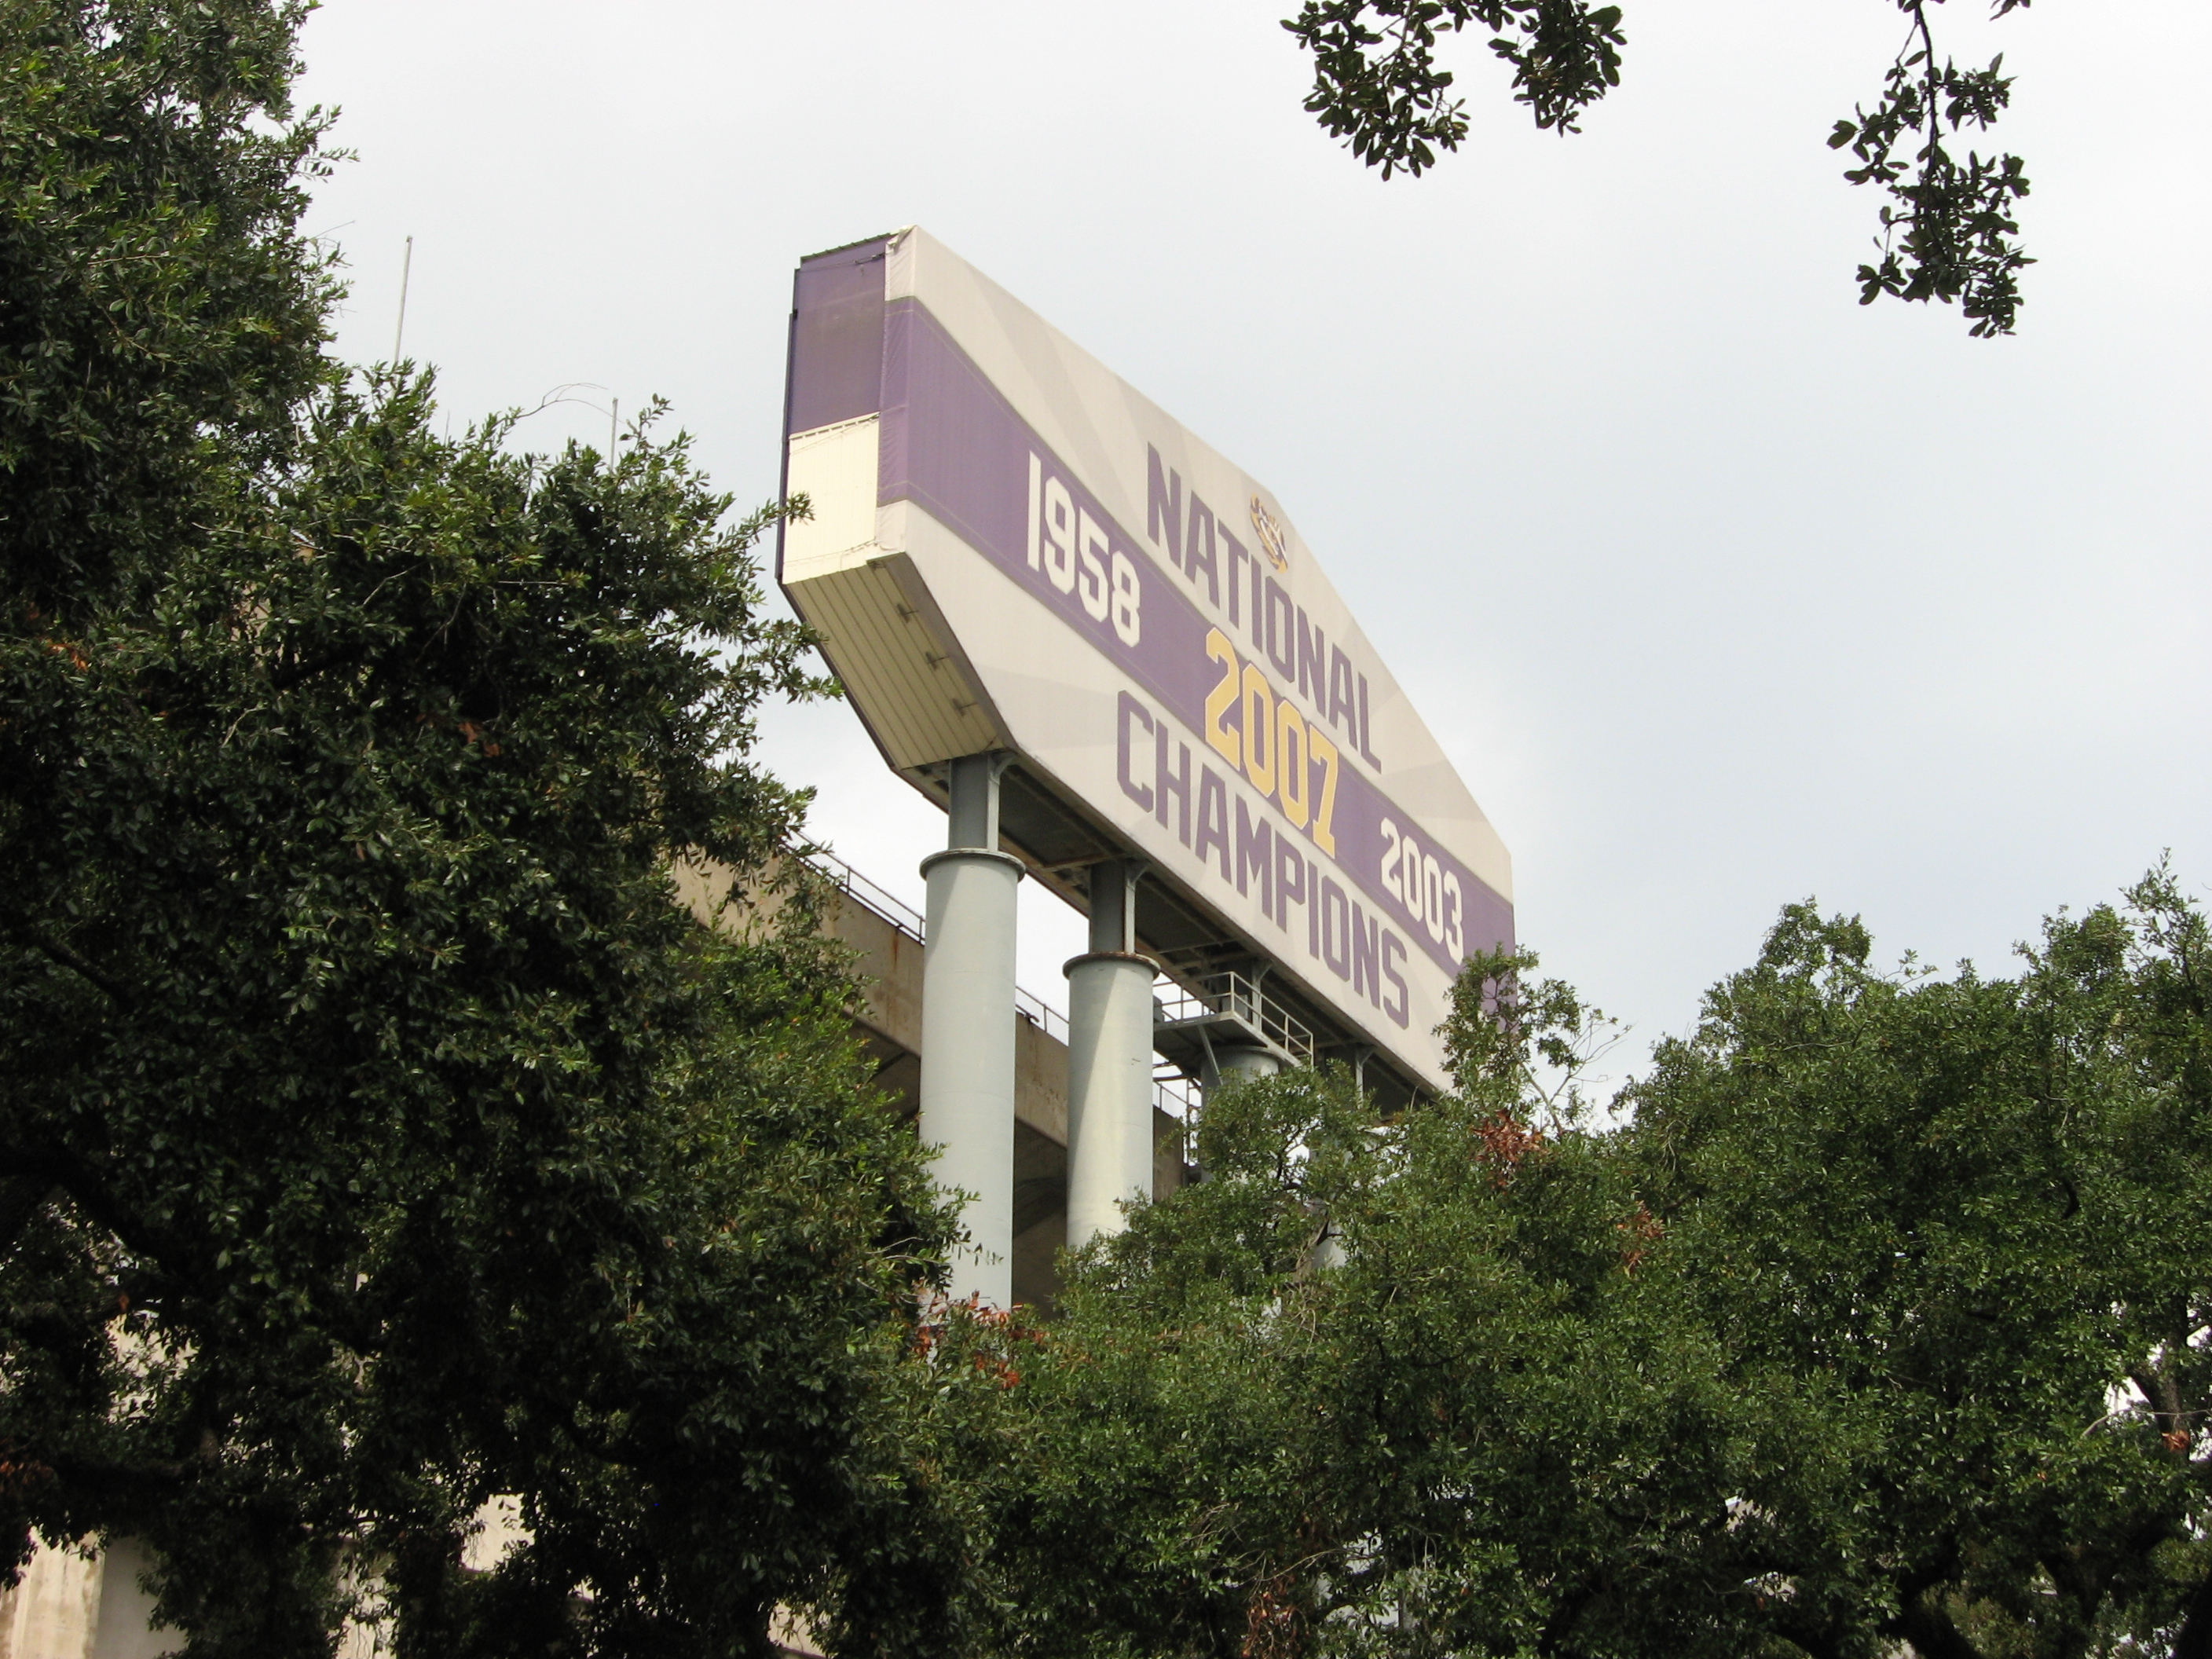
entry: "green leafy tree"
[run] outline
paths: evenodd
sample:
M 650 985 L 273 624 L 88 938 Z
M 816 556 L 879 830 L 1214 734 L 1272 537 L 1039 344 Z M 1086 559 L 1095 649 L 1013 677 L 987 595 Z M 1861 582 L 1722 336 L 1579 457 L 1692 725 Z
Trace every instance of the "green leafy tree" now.
M 1606 1138 L 1578 1125 L 1571 1079 L 1603 1026 L 1561 985 L 1531 981 L 1528 956 L 1481 958 L 1464 982 L 1453 1031 L 1461 1088 L 1379 1124 L 1343 1073 L 1297 1073 L 1246 1085 L 1210 1100 L 1198 1133 L 1203 1182 L 1133 1213 L 1127 1232 L 1077 1259 L 1054 1325 L 994 1350 L 1010 1370 L 991 1581 L 1003 1587 L 990 1652 L 1252 1656 L 1662 1651 L 1676 1629 L 1712 1629 L 1696 1560 L 1729 1492 L 1759 1456 L 1720 1376 L 1721 1358 L 1657 1274 L 1655 1227 Z
M 1858 268 L 1862 304 L 1883 296 L 1959 304 L 1976 337 L 2012 333 L 2021 302 L 2018 274 L 2030 261 L 2018 240 L 2017 204 L 2030 187 L 2019 156 L 1956 152 L 1967 134 L 1987 131 L 2009 103 L 2012 79 L 2002 75 L 2002 54 L 1980 70 L 1939 58 L 1928 10 L 1942 0 L 1893 0 L 1910 24 L 1908 38 L 1886 76 L 1876 105 L 1836 123 L 1828 143 L 1854 155 L 1845 179 L 1883 192 L 1876 258 Z M 1304 107 L 1386 179 L 1399 170 L 1417 176 L 1462 142 L 1468 130 L 1454 72 L 1438 64 L 1439 38 L 1476 27 L 1491 32 L 1490 50 L 1511 67 L 1513 94 L 1542 128 L 1571 134 L 1589 106 L 1619 83 L 1625 44 L 1622 7 L 1583 0 L 1308 0 L 1284 25 L 1314 57 L 1316 80 Z M 1996 16 L 2026 9 L 2031 0 L 1990 0 Z
M 2212 1640 L 2212 1578 L 2202 1538 L 2208 1514 L 2206 1331 L 2212 1327 L 2212 963 L 2203 919 L 2161 871 L 2131 890 L 2127 905 L 2051 921 L 2017 980 L 1875 972 L 1863 927 L 1802 906 L 1784 915 L 1756 965 L 1714 990 L 1694 1036 L 1661 1046 L 1653 1073 L 1632 1091 L 1638 1117 L 1628 1147 L 1678 1273 L 1727 1358 L 1728 1381 L 1746 1397 L 1789 1395 L 1802 1401 L 1844 1501 L 1813 1503 L 1756 1479 L 1738 1492 L 1729 1574 L 1757 1592 L 1760 1624 L 1820 1659 L 1910 1647 L 1927 1659 L 2159 1651 L 2196 1656 Z
M 386 1618 L 400 1654 L 760 1653 L 779 1602 L 841 1617 L 886 1651 L 917 1638 L 946 1583 L 925 1454 L 933 1380 L 915 1364 L 911 1322 L 947 1228 L 912 1140 L 871 1095 L 848 1037 L 845 965 L 814 937 L 805 885 L 775 858 L 805 805 L 744 759 L 763 701 L 811 692 L 799 631 L 762 617 L 754 545 L 770 513 L 735 524 L 685 457 L 640 427 L 625 458 L 512 453 L 503 422 L 439 436 L 427 376 L 349 377 L 325 355 L 329 268 L 296 229 L 323 128 L 286 104 L 300 6 L 239 0 L 6 0 L 0 3 L 0 1553 L 18 1563 L 32 1539 L 143 1538 L 155 1553 L 160 1611 L 201 1655 L 327 1654 L 346 1616 Z M 473 1517 L 495 1495 L 516 1502 L 526 1536 L 494 1569 L 463 1570 Z M 671 879 L 681 860 L 731 872 L 723 927 L 702 926 Z
M 1457 1091 L 1377 1123 L 1342 1076 L 1290 1074 L 1212 1100 L 1199 1128 L 1202 1183 L 1133 1213 L 1128 1231 L 1073 1260 L 1062 1318 L 1045 1332 L 969 1327 L 969 1361 L 999 1378 L 1005 1407 L 961 1443 L 997 1449 L 968 1480 L 988 1496 L 985 1651 L 1038 1654 L 1765 1656 L 1766 1659 L 2071 1659 L 2082 1655 L 2203 1654 L 2212 1625 L 2206 1428 L 2212 1405 L 2212 933 L 2163 871 L 2114 906 L 2051 921 L 2016 978 L 1876 972 L 1864 928 L 1803 905 L 1786 912 L 1755 964 L 1714 989 L 1694 1034 L 1664 1044 L 1607 1120 L 1583 1113 L 1574 1090 L 1601 1024 L 1526 955 L 1472 963 L 1449 1024 Z
M 320 113 L 293 118 L 285 100 L 300 5 L 72 5 L 9 0 L 0 10 L 0 469 L 8 481 L 0 542 L 11 599 L 49 611 L 66 595 L 116 592 L 149 545 L 192 533 L 179 507 L 203 498 L 213 456 L 247 465 L 279 460 L 297 440 L 298 408 L 333 372 L 322 350 L 331 290 L 325 258 L 295 230 L 310 180 L 322 174 Z

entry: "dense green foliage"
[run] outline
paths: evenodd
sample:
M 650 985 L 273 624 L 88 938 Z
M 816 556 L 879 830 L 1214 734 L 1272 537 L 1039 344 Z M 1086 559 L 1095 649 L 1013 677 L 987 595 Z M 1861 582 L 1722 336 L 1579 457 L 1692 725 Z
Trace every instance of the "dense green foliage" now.
M 624 457 L 518 455 L 501 422 L 441 436 L 427 376 L 348 374 L 325 354 L 330 272 L 296 229 L 322 127 L 286 105 L 298 9 L 259 0 L 0 0 L 0 1557 L 46 1539 L 140 1537 L 154 1548 L 162 1609 L 200 1656 L 327 1654 L 348 1617 L 380 1617 L 402 1656 L 758 1654 L 779 1605 L 804 1610 L 843 1653 L 1723 1656 L 2010 1659 L 2211 1651 L 2212 935 L 2163 871 L 2112 907 L 2052 920 L 2014 977 L 1877 971 L 1858 924 L 1798 907 L 1605 1115 L 1577 1093 L 1605 1024 L 1522 955 L 1473 963 L 1449 1024 L 1457 1087 L 1383 1123 L 1342 1074 L 1304 1073 L 1216 1094 L 1197 1128 L 1204 1177 L 1074 1260 L 1053 1323 L 927 1300 L 950 1227 L 910 1136 L 872 1097 L 847 1036 L 848 982 L 781 848 L 805 805 L 744 759 L 763 702 L 811 691 L 801 635 L 761 615 L 759 533 L 642 424 Z M 1617 33 L 1568 61 L 1547 33 L 1599 12 L 1496 6 L 1540 120 L 1561 126 L 1611 76 Z M 503 1558 L 471 1555 L 477 1516 L 504 1497 L 525 1529 Z M 709 927 L 679 897 L 674 871 L 712 871 L 729 904 Z M 1912 121 L 1878 114 L 1852 128 L 1871 157 Z
M 1942 0 L 1893 0 L 1910 23 L 1910 36 L 1887 73 L 1875 107 L 1834 124 L 1830 147 L 1850 148 L 1857 164 L 1844 174 L 1852 185 L 1875 185 L 1883 193 L 1876 258 L 1857 269 L 1863 305 L 1883 295 L 1959 304 L 1977 337 L 2012 333 L 2021 301 L 2017 278 L 2029 260 L 2017 240 L 2016 204 L 2030 190 L 2020 157 L 1954 149 L 1968 131 L 1986 131 L 2009 103 L 2012 80 L 2002 75 L 2002 54 L 1981 70 L 1939 58 L 1927 9 Z M 1621 7 L 1577 0 L 1309 0 L 1283 25 L 1315 58 L 1315 83 L 1304 106 L 1386 179 L 1401 170 L 1417 176 L 1467 137 L 1464 100 L 1450 95 L 1456 76 L 1437 63 L 1439 38 L 1477 27 L 1492 33 L 1489 49 L 1513 69 L 1512 90 L 1541 128 L 1573 133 L 1584 111 L 1619 83 L 1625 42 Z M 2031 0 L 1991 0 L 1996 16 L 2027 8 Z
M 941 1594 L 914 1486 L 912 1306 L 946 1226 L 911 1140 L 875 1102 L 849 1045 L 843 963 L 814 940 L 803 890 L 750 911 L 804 805 L 743 760 L 763 698 L 811 691 L 798 631 L 761 617 L 754 548 L 766 514 L 733 527 L 676 443 L 535 459 L 509 453 L 502 424 L 436 436 L 428 378 L 351 379 L 323 356 L 325 267 L 295 230 L 319 125 L 288 111 L 295 6 L 9 0 L 1 8 L 0 471 L 0 1551 L 12 1565 L 31 1537 L 140 1536 L 159 1558 L 161 1607 L 202 1655 L 326 1653 L 346 1613 L 389 1614 L 401 1654 L 756 1651 L 777 1602 L 833 1604 L 855 1574 L 881 1608 Z M 728 927 L 702 927 L 671 879 L 678 860 L 719 861 L 741 890 Z M 514 1498 L 528 1535 L 492 1572 L 461 1570 L 479 1505 Z
M 2211 1509 L 2202 1435 L 2212 1400 L 2205 1343 L 2212 1303 L 2212 936 L 2162 871 L 2132 890 L 2127 906 L 2054 920 L 2016 980 L 1875 973 L 1863 928 L 1800 908 L 1784 915 L 1758 964 L 1715 991 L 1696 1036 L 1661 1048 L 1654 1073 L 1633 1091 L 1638 1120 L 1626 1146 L 1736 1392 L 1786 1392 L 1809 1413 L 1808 1451 L 1843 1500 L 1810 1504 L 1752 1484 L 1732 1536 L 1745 1583 L 1763 1585 L 1765 1623 L 1814 1655 L 1866 1653 L 1901 1638 L 1924 1656 L 2069 1655 L 2144 1648 L 2198 1654 L 2212 1637 L 2212 1562 L 2198 1537 Z
M 297 5 L 56 4 L 13 0 L 0 7 L 0 460 L 8 485 L 0 546 L 10 598 L 49 607 L 66 595 L 113 592 L 147 546 L 188 532 L 179 507 L 202 495 L 211 454 L 265 462 L 295 442 L 300 402 L 331 373 L 321 352 L 331 292 L 322 257 L 295 230 L 308 181 L 319 173 L 320 118 L 285 119 Z
M 2205 1425 L 2212 1286 L 2212 935 L 2161 873 L 2115 908 L 2054 921 L 2017 979 L 1876 973 L 1858 924 L 1792 908 L 1753 967 L 1715 989 L 1694 1036 L 1663 1045 L 1609 1126 L 1587 1119 L 1571 1090 L 1600 1025 L 1526 956 L 1474 964 L 1451 1027 L 1461 1087 L 1388 1123 L 1370 1122 L 1346 1080 L 1302 1073 L 1254 1085 L 1210 1106 L 1199 1142 L 1205 1182 L 1135 1214 L 1129 1231 L 1082 1260 L 1055 1326 L 992 1350 L 1015 1370 L 994 1494 L 998 1650 L 1042 1654 L 1751 1654 L 1947 1659 L 2202 1651 L 2212 1616 Z
M 1623 1168 L 1588 1139 L 1543 1138 L 1522 1123 L 1510 1055 L 1493 1052 L 1460 1092 L 1378 1127 L 1344 1077 L 1298 1074 L 1252 1085 L 1208 1107 L 1199 1144 L 1204 1182 L 1135 1216 L 1130 1231 L 1091 1257 L 1010 1396 L 1021 1416 L 999 1537 L 1001 1570 L 1017 1583 L 1000 1639 L 1016 1652 L 1116 1654 L 1514 1653 L 1555 1647 L 1574 1626 L 1641 1651 L 1638 1624 L 1675 1596 L 1666 1535 L 1691 1503 L 1740 1463 L 1713 1358 L 1641 1294 L 1650 1237 Z M 1577 1623 L 1571 1607 L 1603 1589 L 1614 1599 Z

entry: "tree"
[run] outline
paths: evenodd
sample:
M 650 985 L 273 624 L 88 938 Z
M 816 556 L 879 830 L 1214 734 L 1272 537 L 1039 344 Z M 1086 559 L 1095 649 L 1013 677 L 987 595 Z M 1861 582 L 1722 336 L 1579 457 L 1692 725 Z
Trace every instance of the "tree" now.
M 2212 1324 L 2211 960 L 2204 921 L 2162 870 L 2130 890 L 2127 905 L 2051 921 L 2018 980 L 1875 972 L 1864 928 L 1804 905 L 1785 914 L 1755 966 L 1715 989 L 1694 1036 L 1661 1046 L 1653 1073 L 1632 1091 L 1637 1122 L 1625 1148 L 1737 1392 L 1802 1398 L 1845 1502 L 1813 1504 L 1756 1480 L 1740 1492 L 1731 1575 L 1761 1589 L 1761 1623 L 1813 1656 L 1876 1652 L 1903 1640 L 1926 1659 L 2136 1651 L 2201 1654 L 2212 1637 L 2212 1564 L 2202 1541 L 2208 1510 L 2206 1328 Z
M 2020 157 L 1954 152 L 1970 131 L 1986 131 L 2009 103 L 2012 79 L 2002 76 L 2002 54 L 1983 70 L 1939 61 L 1928 8 L 1942 0 L 1893 0 L 1911 27 L 1871 112 L 1862 106 L 1833 126 L 1830 147 L 1850 149 L 1856 164 L 1844 174 L 1852 185 L 1875 185 L 1883 194 L 1877 258 L 1857 270 L 1863 305 L 1881 296 L 1959 304 L 1976 337 L 2013 333 L 2021 304 L 2019 273 L 2030 261 L 2018 240 L 2016 204 L 2030 191 Z M 1571 134 L 1587 109 L 1619 82 L 1625 41 L 1622 7 L 1585 0 L 1308 0 L 1284 25 L 1315 58 L 1316 80 L 1304 107 L 1387 179 L 1397 170 L 1418 176 L 1467 136 L 1463 101 L 1450 95 L 1455 76 L 1437 64 L 1438 37 L 1476 27 L 1494 32 L 1489 47 L 1512 68 L 1515 100 L 1528 106 L 1539 128 Z M 2031 0 L 1990 0 L 1996 16 L 2027 8 Z
M 514 454 L 503 422 L 439 437 L 427 375 L 351 376 L 324 354 L 330 269 L 296 228 L 323 126 L 286 104 L 300 6 L 256 0 L 8 0 L 0 8 L 0 261 L 8 301 L 0 345 L 0 1533 L 12 1567 L 30 1538 L 143 1537 L 157 1553 L 160 1608 L 199 1655 L 328 1653 L 346 1614 L 388 1615 L 401 1654 L 763 1652 L 778 1602 L 838 1610 L 857 1582 L 890 1649 L 944 1593 L 922 1443 L 930 1379 L 915 1363 L 912 1314 L 949 1226 L 911 1139 L 872 1097 L 847 1034 L 845 964 L 815 939 L 799 876 L 774 860 L 805 805 L 744 758 L 763 702 L 810 692 L 801 632 L 762 617 L 754 545 L 771 511 L 729 526 L 726 502 L 641 422 L 627 456 Z M 495 1494 L 514 1496 L 527 1536 L 493 1571 L 461 1570 L 473 1516 Z M 735 872 L 729 927 L 706 928 L 678 901 L 671 866 L 689 858 Z
M 2212 1616 L 2205 1426 L 2212 1407 L 2212 933 L 2162 871 L 2114 907 L 2052 920 L 2016 979 L 1874 971 L 1864 928 L 1803 905 L 1786 911 L 1755 964 L 1714 989 L 1696 1033 L 1665 1044 L 1607 1121 L 1577 1109 L 1574 1080 L 1601 1025 L 1526 954 L 1471 963 L 1449 1026 L 1458 1090 L 1377 1123 L 1345 1078 L 1294 1073 L 1210 1101 L 1199 1133 L 1205 1182 L 1133 1213 L 1128 1232 L 1073 1261 L 1063 1316 L 1048 1330 L 966 1329 L 967 1352 L 1003 1385 L 995 1453 L 969 1478 L 990 1492 L 988 1651 L 1036 1654 L 1758 1656 L 1990 1659 L 2203 1652 Z
M 1304 1073 L 1253 1083 L 1210 1099 L 1199 1128 L 1203 1182 L 1132 1213 L 1128 1231 L 1073 1261 L 1060 1319 L 1047 1332 L 1003 1334 L 991 1352 L 1008 1380 L 992 1563 L 1000 1615 L 986 1651 L 1043 1654 L 1315 1655 L 1665 1652 L 1717 1627 L 1697 1559 L 1726 1493 L 1775 1449 L 1744 1437 L 1715 1351 L 1656 1274 L 1654 1227 L 1608 1139 L 1578 1127 L 1571 1091 L 1538 1089 L 1540 1073 L 1577 1069 L 1601 1024 L 1525 956 L 1480 958 L 1463 982 L 1452 1032 L 1461 1089 L 1379 1124 L 1346 1074 Z

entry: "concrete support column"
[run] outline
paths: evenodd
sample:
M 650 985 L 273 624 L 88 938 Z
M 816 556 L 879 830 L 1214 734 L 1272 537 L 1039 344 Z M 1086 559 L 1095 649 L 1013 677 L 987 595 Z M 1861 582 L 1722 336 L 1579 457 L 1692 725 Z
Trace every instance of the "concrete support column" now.
M 1208 1081 L 1209 1087 L 1254 1077 L 1276 1076 L 1284 1069 L 1279 1056 L 1267 1049 L 1255 1046 L 1223 1046 L 1212 1049 L 1215 1077 Z
M 1155 963 L 1133 951 L 1133 896 L 1140 866 L 1112 860 L 1091 871 L 1091 951 L 1064 967 L 1070 986 L 1067 1243 L 1078 1249 L 1099 1234 L 1119 1232 L 1127 1224 L 1122 1205 L 1151 1195 L 1152 1170 L 1152 998 Z
M 975 1295 L 994 1307 L 1011 1304 L 1015 1083 L 1015 943 L 1019 860 L 997 848 L 1000 757 L 979 754 L 951 763 L 948 848 L 922 862 L 927 885 L 919 1129 L 923 1144 L 939 1148 L 933 1174 L 939 1186 L 970 1193 L 962 1217 L 970 1239 L 953 1257 L 950 1289 L 956 1299 Z

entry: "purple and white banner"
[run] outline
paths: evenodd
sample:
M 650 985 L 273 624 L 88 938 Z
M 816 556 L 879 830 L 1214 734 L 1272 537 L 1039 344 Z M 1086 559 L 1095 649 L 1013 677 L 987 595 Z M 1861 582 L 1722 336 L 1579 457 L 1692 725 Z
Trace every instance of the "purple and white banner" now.
M 846 520 L 811 536 L 816 556 L 800 562 L 787 544 L 783 577 L 805 615 L 809 576 L 897 553 L 911 559 L 1012 746 L 1258 952 L 1432 1085 L 1443 1081 L 1436 1026 L 1467 952 L 1512 942 L 1510 863 L 1503 846 L 1271 495 L 919 230 L 807 261 L 798 281 L 787 435 L 850 438 L 848 468 L 873 459 L 873 495 L 852 477 Z M 838 489 L 821 460 L 805 477 L 792 483 Z

